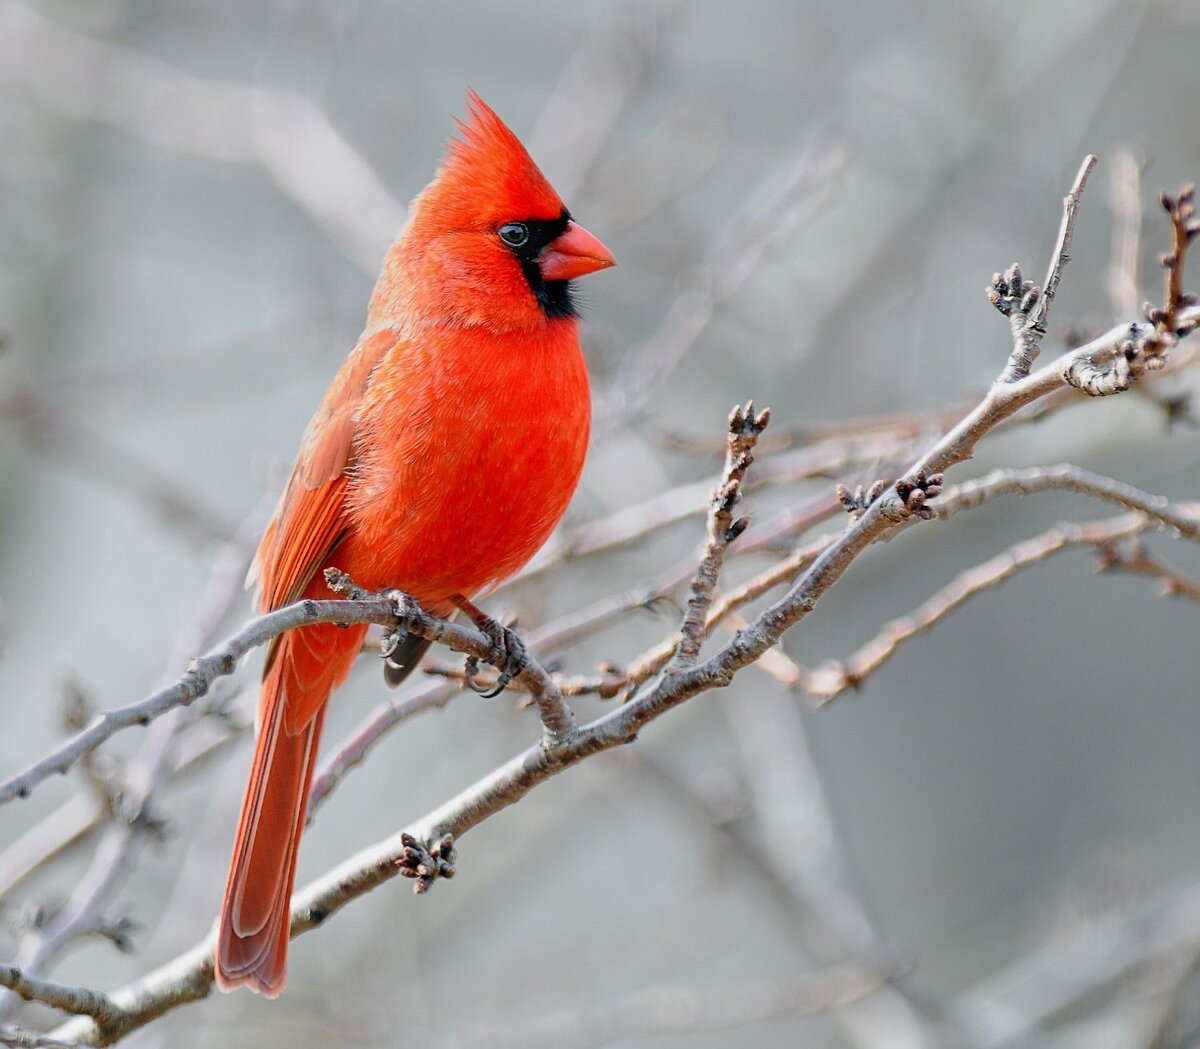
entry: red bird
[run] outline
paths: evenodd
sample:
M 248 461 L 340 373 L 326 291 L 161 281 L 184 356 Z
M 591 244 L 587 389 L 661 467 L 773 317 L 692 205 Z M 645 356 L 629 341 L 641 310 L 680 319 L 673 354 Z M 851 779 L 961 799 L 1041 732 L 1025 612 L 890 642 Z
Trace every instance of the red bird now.
M 256 554 L 260 609 L 266 612 L 304 598 L 330 598 L 322 570 L 336 565 L 363 587 L 404 589 L 434 614 L 449 614 L 457 607 L 481 616 L 468 600 L 519 570 L 546 540 L 568 506 L 583 467 L 590 426 L 590 395 L 570 280 L 616 264 L 608 249 L 574 220 L 517 138 L 473 91 L 468 115 L 433 182 L 413 201 L 407 226 L 389 252 L 371 298 L 365 329 L 324 396 L 305 434 L 289 483 Z M 273 998 L 285 985 L 290 901 L 306 805 L 327 702 L 348 674 L 367 628 L 314 625 L 285 633 L 268 650 L 259 703 L 257 743 L 238 827 L 220 918 L 214 977 L 224 991 L 242 984 Z M 415 638 L 394 655 L 386 673 L 395 684 L 412 668 L 426 644 Z

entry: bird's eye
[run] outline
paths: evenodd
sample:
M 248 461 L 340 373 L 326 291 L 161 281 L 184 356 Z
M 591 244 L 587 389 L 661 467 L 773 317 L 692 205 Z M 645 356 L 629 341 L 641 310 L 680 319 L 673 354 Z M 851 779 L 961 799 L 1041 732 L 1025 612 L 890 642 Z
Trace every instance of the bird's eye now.
M 499 228 L 498 233 L 499 237 L 510 247 L 520 247 L 526 244 L 529 239 L 529 231 L 524 223 L 507 223 Z

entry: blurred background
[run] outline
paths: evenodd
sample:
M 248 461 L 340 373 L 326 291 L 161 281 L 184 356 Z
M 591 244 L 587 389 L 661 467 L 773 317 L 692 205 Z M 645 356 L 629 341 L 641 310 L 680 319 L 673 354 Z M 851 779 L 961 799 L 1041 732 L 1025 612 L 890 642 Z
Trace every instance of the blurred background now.
M 1099 154 L 1045 348 L 1134 317 L 1133 304 L 1158 295 L 1167 228 L 1156 195 L 1200 176 L 1200 5 L 1189 0 L 894 4 L 880 0 L 609 3 L 103 0 L 0 3 L 0 778 L 15 773 L 63 738 L 70 718 L 136 700 L 251 613 L 236 584 L 319 396 L 357 334 L 378 263 L 412 196 L 429 180 L 471 85 L 512 125 L 580 219 L 615 251 L 620 267 L 586 281 L 584 335 L 596 392 L 596 433 L 569 530 L 716 474 L 725 415 L 736 400 L 770 404 L 780 433 L 879 413 L 912 412 L 930 428 L 986 389 L 1008 357 L 1009 329 L 984 298 L 990 275 L 1017 260 L 1040 281 L 1058 229 L 1062 198 L 1086 152 Z M 652 725 L 634 747 L 588 760 L 460 840 L 458 878 L 419 899 L 392 881 L 293 944 L 289 991 L 274 1004 L 242 992 L 178 1010 L 127 1039 L 130 1046 L 313 1045 L 731 1046 L 1189 1046 L 1200 1032 L 1200 740 L 1194 603 L 1162 599 L 1150 578 L 1094 571 L 1088 553 L 1067 553 L 989 591 L 902 650 L 860 689 L 821 709 L 756 668 Z M 251 746 L 245 724 L 259 668 L 253 659 L 206 717 L 119 735 L 91 763 L 0 809 L 0 952 L 57 980 L 112 989 L 175 956 L 206 934 L 216 913 Z M 300 855 L 301 884 L 444 801 L 535 738 L 533 713 L 468 695 L 399 726 L 320 808 Z M 1075 496 L 998 501 L 868 552 L 785 646 L 805 666 L 843 657 L 964 570 L 1057 523 L 1112 513 Z M 1185 370 L 1135 394 L 1072 406 L 990 440 L 949 481 L 1002 466 L 1070 461 L 1177 500 L 1196 499 L 1200 440 L 1182 405 L 1197 381 Z M 634 543 L 509 588 L 490 603 L 531 628 L 651 578 L 703 539 L 694 515 Z M 671 631 L 670 611 L 638 613 L 560 655 L 568 673 L 629 659 Z M 757 520 L 879 475 L 880 465 L 854 461 L 842 472 L 749 495 Z M 325 743 L 332 748 L 388 696 L 367 658 L 332 706 Z M 1115 232 L 1136 213 L 1146 208 L 1138 289 L 1111 279 Z M 101 814 L 113 785 L 151 800 L 135 826 Z M 842 995 L 844 966 L 880 970 L 887 985 Z M 1182 571 L 1200 571 L 1195 551 L 1161 538 L 1151 548 Z M 48 1027 L 51 1013 L 28 1006 L 9 1017 Z

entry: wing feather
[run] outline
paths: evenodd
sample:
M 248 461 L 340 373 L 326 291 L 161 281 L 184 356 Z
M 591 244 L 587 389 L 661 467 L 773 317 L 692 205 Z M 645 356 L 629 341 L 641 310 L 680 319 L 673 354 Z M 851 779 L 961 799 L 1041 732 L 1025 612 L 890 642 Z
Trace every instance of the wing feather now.
M 259 584 L 259 606 L 265 612 L 298 600 L 315 573 L 337 545 L 347 528 L 345 498 L 349 468 L 354 464 L 357 413 L 376 366 L 399 341 L 395 331 L 387 329 L 362 337 L 337 374 L 308 426 L 293 472 L 277 509 L 260 542 L 251 576 Z

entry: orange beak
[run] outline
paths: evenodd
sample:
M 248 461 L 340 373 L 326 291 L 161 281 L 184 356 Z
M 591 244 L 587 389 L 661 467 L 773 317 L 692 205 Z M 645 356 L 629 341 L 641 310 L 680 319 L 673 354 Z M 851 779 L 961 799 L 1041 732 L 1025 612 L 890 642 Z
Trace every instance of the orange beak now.
M 577 223 L 570 221 L 563 233 L 545 247 L 538 259 L 543 278 L 548 281 L 567 280 L 616 265 L 615 259 L 601 241 Z

